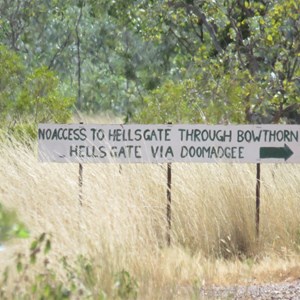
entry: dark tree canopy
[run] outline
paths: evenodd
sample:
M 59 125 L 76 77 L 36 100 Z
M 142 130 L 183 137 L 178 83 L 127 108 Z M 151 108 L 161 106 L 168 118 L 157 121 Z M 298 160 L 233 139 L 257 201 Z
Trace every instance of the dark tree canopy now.
M 40 0 L 0 0 L 0 60 L 4 62 L 0 67 L 1 113 L 6 115 L 26 113 L 31 114 L 34 109 L 25 109 L 25 99 L 37 99 L 37 90 L 28 86 L 34 76 L 41 76 L 50 83 L 47 91 L 43 91 L 42 99 L 46 104 L 52 96 L 75 100 L 77 109 L 88 112 L 110 111 L 125 117 L 125 121 L 145 122 L 256 123 L 300 122 L 299 107 L 300 81 L 299 60 L 300 38 L 300 1 L 286 0 L 265 1 L 201 0 L 161 0 L 157 1 L 139 0 L 110 1 L 104 0 L 52 1 Z M 41 106 L 39 110 L 44 117 L 48 108 Z M 66 110 L 71 104 L 72 100 L 66 100 Z

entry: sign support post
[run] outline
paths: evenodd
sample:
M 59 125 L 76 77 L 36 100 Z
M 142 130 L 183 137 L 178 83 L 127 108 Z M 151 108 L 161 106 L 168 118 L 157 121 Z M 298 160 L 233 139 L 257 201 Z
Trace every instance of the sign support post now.
M 79 178 L 78 176 L 79 180 L 79 202 L 80 206 L 82 206 L 82 202 L 83 192 L 82 188 L 83 184 L 83 166 L 80 162 L 79 165 Z
M 172 202 L 171 196 L 172 178 L 172 165 L 171 163 L 167 163 L 167 245 L 170 246 L 171 244 L 171 200 Z
M 82 205 L 83 191 L 82 186 L 83 188 L 83 167 L 82 163 L 79 163 L 79 173 L 78 177 L 79 191 L 79 203 L 81 207 Z M 80 122 L 80 124 L 83 124 L 83 122 Z
M 256 214 L 255 218 L 256 222 L 255 221 L 256 227 L 256 238 L 258 241 L 259 237 L 259 232 L 260 214 L 260 176 L 261 174 L 260 163 L 257 163 L 256 166 Z

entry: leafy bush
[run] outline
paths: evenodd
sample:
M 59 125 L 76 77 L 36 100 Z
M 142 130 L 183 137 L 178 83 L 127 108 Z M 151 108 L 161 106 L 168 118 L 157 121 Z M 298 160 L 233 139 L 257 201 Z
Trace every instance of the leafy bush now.
M 137 282 L 126 270 L 122 270 L 122 271 L 116 274 L 115 279 L 115 285 L 114 285 L 117 292 L 118 297 L 122 299 L 135 299 L 137 298 L 137 294 L 138 286 Z
M 0 125 L 4 128 L 8 129 L 10 134 L 14 134 L 17 138 L 25 136 L 35 137 L 36 128 L 38 123 L 48 122 L 61 123 L 68 122 L 72 115 L 72 108 L 76 98 L 64 96 L 60 89 L 60 81 L 54 72 L 43 66 L 35 69 L 31 72 L 27 71 L 18 55 L 0 44 Z
M 18 220 L 16 213 L 13 211 L 6 210 L 0 203 L 0 244 L 11 239 L 15 237 L 20 238 L 26 238 L 30 235 L 24 224 Z
M 19 56 L 2 45 L 0 45 L 0 118 L 1 116 L 0 123 L 1 124 L 11 110 L 13 110 L 14 101 L 18 97 L 18 93 L 19 89 L 22 84 L 24 76 L 24 67 Z
M 51 260 L 48 255 L 52 248 L 51 235 L 44 233 L 32 241 L 29 250 L 29 254 L 17 253 L 15 265 L 17 272 L 17 277 L 13 279 L 13 290 L 9 291 L 5 289 L 11 273 L 9 269 L 5 270 L 2 275 L 2 283 L 0 280 L 0 298 L 3 299 L 59 299 L 97 299 L 101 300 L 112 299 L 137 299 L 138 284 L 135 279 L 125 270 L 111 275 L 111 286 L 106 288 L 108 292 L 105 292 L 101 282 L 99 282 L 98 266 L 85 256 L 79 255 L 76 260 L 72 262 L 64 255 L 60 260 L 62 274 L 58 275 L 55 269 L 51 265 Z M 110 275 L 105 272 L 105 276 Z
M 33 120 L 35 124 L 42 122 L 57 122 L 62 123 L 68 121 L 71 116 L 71 108 L 74 102 L 74 98 L 65 97 L 61 96 L 58 91 L 59 81 L 54 72 L 50 71 L 44 66 L 33 71 L 33 73 L 28 76 L 25 81 L 21 92 L 15 106 L 15 114 L 21 115 L 32 116 Z

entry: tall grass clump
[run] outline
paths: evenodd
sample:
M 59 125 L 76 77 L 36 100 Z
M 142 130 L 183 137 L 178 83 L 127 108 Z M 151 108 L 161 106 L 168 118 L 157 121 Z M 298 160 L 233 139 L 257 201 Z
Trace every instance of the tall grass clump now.
M 9 209 L 17 210 L 19 216 L 30 230 L 31 239 L 12 241 L 6 245 L 5 251 L 0 252 L 0 271 L 4 273 L 6 265 L 12 268 L 22 260 L 23 269 L 15 272 L 4 282 L 7 294 L 15 288 L 16 278 L 22 274 L 24 285 L 37 293 L 39 288 L 51 295 L 59 290 L 61 298 L 81 293 L 87 297 L 117 298 L 163 299 L 174 296 L 184 299 L 200 286 L 210 283 L 225 283 L 246 281 L 254 277 L 261 280 L 278 279 L 279 274 L 286 274 L 292 269 L 294 273 L 298 272 L 300 243 L 300 203 L 299 199 L 300 173 L 298 166 L 289 164 L 262 164 L 260 234 L 258 241 L 255 234 L 255 165 L 241 164 L 172 164 L 172 216 L 171 247 L 167 247 L 166 238 L 167 229 L 166 210 L 166 165 L 142 164 L 131 165 L 105 164 L 83 164 L 83 192 L 82 207 L 79 202 L 78 175 L 78 164 L 41 163 L 37 162 L 37 146 L 35 142 L 25 143 L 3 140 L 0 146 L 0 202 Z M 36 260 L 32 261 L 32 238 L 36 242 Z M 47 239 L 51 244 L 51 251 L 44 251 Z M 19 295 L 24 295 L 29 290 L 20 288 Z M 41 233 L 46 233 L 47 238 L 40 241 Z M 48 277 L 35 277 L 46 273 Z

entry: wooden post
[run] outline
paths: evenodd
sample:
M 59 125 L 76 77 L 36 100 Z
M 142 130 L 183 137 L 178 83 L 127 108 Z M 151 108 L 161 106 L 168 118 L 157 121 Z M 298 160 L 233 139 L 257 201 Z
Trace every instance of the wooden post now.
M 167 163 L 167 244 L 170 248 L 171 244 L 171 236 L 172 218 L 171 204 L 172 200 L 171 194 L 172 182 L 172 165 L 171 163 Z M 172 122 L 168 122 L 167 124 L 172 126 Z
M 171 190 L 172 184 L 171 186 L 172 180 L 172 167 L 171 169 L 172 164 L 171 163 L 167 163 L 167 245 L 170 246 L 171 244 L 171 200 L 172 202 L 171 195 Z
M 256 215 L 255 219 L 256 229 L 256 238 L 258 241 L 259 237 L 259 233 L 260 217 L 260 176 L 261 174 L 260 163 L 257 163 L 256 166 Z
M 79 202 L 80 206 L 82 206 L 83 190 L 82 191 L 83 183 L 83 167 L 82 163 L 79 163 L 79 173 L 78 177 L 79 191 Z M 83 124 L 82 120 L 80 123 L 81 124 Z
M 81 163 L 79 163 L 79 203 L 81 207 L 82 205 L 82 197 L 83 193 L 82 189 L 83 183 L 83 167 Z

